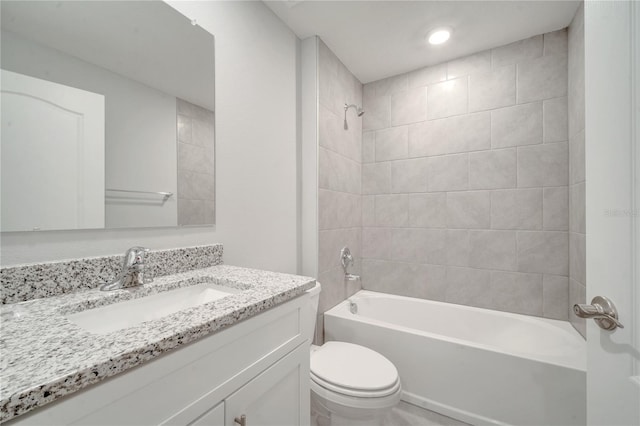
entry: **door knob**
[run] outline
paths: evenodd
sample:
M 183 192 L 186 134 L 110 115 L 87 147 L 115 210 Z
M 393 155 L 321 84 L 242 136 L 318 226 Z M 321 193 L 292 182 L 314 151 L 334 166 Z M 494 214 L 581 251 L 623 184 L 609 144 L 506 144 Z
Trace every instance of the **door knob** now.
M 247 425 L 246 420 L 246 414 L 245 416 L 244 414 L 239 417 L 235 417 L 234 419 L 234 423 L 238 424 L 240 426 L 245 426 Z
M 614 304 L 608 298 L 600 296 L 595 296 L 592 300 L 590 305 L 584 304 L 575 304 L 573 307 L 574 312 L 578 317 L 585 318 L 593 318 L 600 328 L 607 330 L 613 330 L 617 328 L 625 328 L 618 320 L 618 314 Z

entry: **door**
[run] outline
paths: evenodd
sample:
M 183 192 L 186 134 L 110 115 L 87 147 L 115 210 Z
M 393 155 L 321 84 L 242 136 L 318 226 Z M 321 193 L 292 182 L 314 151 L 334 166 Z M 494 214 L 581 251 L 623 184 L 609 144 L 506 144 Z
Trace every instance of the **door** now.
M 309 344 L 303 344 L 297 348 L 234 393 L 225 400 L 225 426 L 255 425 L 266 426 L 282 426 L 309 425 L 310 421 L 309 388 L 309 369 L 302 360 L 309 357 Z
M 1 231 L 21 231 L 96 228 L 104 228 L 104 180 L 105 96 L 98 94 L 8 71 L 2 69 L 1 74 L 1 204 Z
M 607 2 L 587 1 L 585 5 L 586 175 L 586 221 L 587 301 L 598 295 L 608 297 L 616 305 L 623 328 L 607 331 L 600 329 L 593 320 L 587 320 L 588 368 L 587 375 L 587 420 L 589 425 L 640 425 L 640 264 L 640 110 L 640 4 L 632 1 Z

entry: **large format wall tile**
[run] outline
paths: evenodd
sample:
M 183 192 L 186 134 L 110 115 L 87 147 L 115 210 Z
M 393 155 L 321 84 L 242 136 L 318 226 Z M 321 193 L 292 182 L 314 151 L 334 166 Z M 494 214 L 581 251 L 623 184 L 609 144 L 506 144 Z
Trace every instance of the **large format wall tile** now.
M 420 69 L 413 71 L 408 74 L 408 83 L 410 88 L 418 87 L 422 87 L 447 80 L 447 67 L 445 63 Z
M 361 164 L 348 158 L 323 148 L 319 148 L 319 188 L 352 193 L 359 194 L 361 190 Z
M 471 249 L 469 230 L 452 230 L 450 229 L 446 231 L 446 264 L 453 266 L 469 266 Z
M 428 159 L 423 158 L 413 159 L 397 161 L 392 163 L 391 176 L 391 192 L 398 193 L 427 192 L 428 188 Z
M 446 267 L 434 265 L 373 260 L 364 259 L 363 264 L 363 276 L 367 277 L 367 289 L 381 292 L 435 300 L 444 300 L 446 289 Z
M 486 307 L 487 295 L 491 280 L 491 272 L 487 270 L 459 267 L 446 267 L 446 286 L 445 301 L 452 303 L 476 306 Z
M 384 96 L 382 97 L 376 97 L 371 99 L 367 99 L 363 107 L 366 112 L 362 117 L 363 121 L 363 130 L 371 130 L 382 129 L 390 127 L 391 121 L 391 96 Z
M 473 230 L 469 232 L 470 250 L 469 265 L 476 268 L 514 271 L 518 270 L 518 260 L 516 246 L 516 231 L 482 230 Z
M 473 191 L 469 192 L 452 192 L 447 194 L 446 207 L 447 227 L 451 229 L 459 228 L 466 229 L 486 229 L 490 227 L 491 216 L 490 212 L 491 199 L 489 191 Z
M 434 157 L 429 158 L 427 165 L 428 169 L 428 185 L 430 191 L 445 191 L 466 190 L 469 186 L 469 159 L 468 154 L 451 155 Z
M 472 151 L 485 150 L 491 148 L 491 118 L 488 112 L 479 113 L 428 121 L 409 126 L 409 157 L 433 156 L 444 154 L 460 153 Z
M 518 63 L 528 59 L 533 59 L 542 56 L 543 52 L 543 35 L 538 35 L 533 37 L 518 41 L 507 45 L 492 49 L 492 66 L 495 68 Z
M 468 103 L 468 79 L 464 77 L 434 84 L 428 87 L 427 92 L 427 117 L 429 120 L 463 114 L 467 113 Z
M 543 199 L 543 226 L 545 230 L 557 230 L 566 231 L 569 227 L 569 194 L 568 187 L 554 187 L 550 188 L 544 188 Z
M 393 127 L 386 129 L 377 131 L 375 134 L 375 161 L 384 161 L 407 158 L 408 156 L 408 126 L 402 126 L 400 127 Z
M 447 194 L 442 192 L 440 193 L 418 194 L 409 194 L 409 226 L 420 228 L 447 228 Z
M 391 125 L 396 126 L 418 122 L 425 120 L 427 113 L 427 94 L 424 88 L 418 87 L 406 91 L 393 94 L 391 98 Z
M 538 188 L 533 188 L 529 189 L 512 189 L 491 191 L 491 228 L 495 229 L 530 230 L 542 229 L 543 219 L 543 206 L 542 189 Z
M 488 292 L 492 297 L 487 307 L 503 311 L 515 312 L 525 314 L 539 316 L 543 316 L 543 277 L 539 274 L 493 271 L 491 274 L 491 280 L 490 287 Z
M 391 192 L 391 164 L 387 162 L 385 163 L 366 164 L 362 165 L 362 194 L 382 194 Z
M 568 143 L 562 143 L 548 144 L 522 147 L 518 148 L 518 157 L 517 175 L 518 187 L 564 186 L 568 184 Z
M 542 143 L 543 137 L 542 102 L 534 102 L 495 110 L 491 112 L 491 148 L 500 148 L 527 145 L 538 144 Z
M 516 75 L 515 66 L 505 66 L 487 72 L 469 75 L 469 111 L 477 111 L 488 110 L 513 105 L 516 103 Z
M 397 261 L 434 264 L 444 265 L 446 261 L 446 254 L 445 250 L 446 240 L 446 235 L 444 230 L 417 229 L 403 228 L 399 229 L 393 229 L 391 243 L 391 259 Z
M 402 92 L 406 92 L 409 88 L 408 82 L 409 82 L 408 74 L 402 74 L 400 75 L 394 76 L 378 81 L 374 83 L 375 91 L 376 96 L 380 97 L 381 96 L 391 95 Z
M 322 284 L 319 306 L 320 319 L 322 313 L 361 289 L 361 281 L 346 281 L 340 261 L 340 250 L 348 245 L 355 261 L 349 272 L 360 275 L 364 241 L 374 243 L 369 232 L 364 237 L 363 222 L 370 226 L 375 225 L 375 196 L 362 197 L 363 186 L 372 193 L 388 193 L 390 189 L 390 167 L 388 163 L 380 168 L 376 162 L 376 153 L 393 158 L 398 155 L 406 158 L 407 144 L 405 135 L 404 152 L 401 144 L 392 144 L 391 137 L 385 139 L 384 131 L 390 126 L 391 112 L 391 93 L 396 84 L 389 84 L 388 94 L 379 97 L 375 95 L 376 86 L 368 85 L 366 92 L 362 85 L 323 42 L 319 40 L 318 63 L 318 89 L 319 95 L 318 118 L 318 273 L 317 278 Z M 347 113 L 348 129 L 344 129 L 344 103 L 362 105 L 363 99 L 367 113 L 360 119 L 351 108 Z M 322 344 L 322 332 L 315 341 Z M 382 136 L 377 137 L 375 130 L 382 130 Z M 379 140 L 381 145 L 379 151 L 375 145 Z M 362 179 L 366 179 L 367 184 L 362 185 Z M 381 247 L 377 244 L 371 247 Z
M 544 56 L 555 55 L 567 55 L 568 49 L 568 33 L 566 28 L 560 30 L 544 34 Z
M 568 140 L 568 112 L 567 97 L 561 97 L 544 101 L 543 105 L 544 113 L 544 142 L 559 142 Z
M 318 212 L 318 224 L 319 230 L 325 230 L 339 228 L 352 228 L 360 226 L 362 219 L 361 204 L 362 202 L 360 194 L 353 194 L 322 189 L 318 190 L 318 203 L 321 207 Z
M 408 224 L 408 195 L 404 194 L 398 195 L 378 195 L 375 199 L 375 216 L 376 226 L 389 227 L 406 227 Z
M 524 272 L 534 272 L 567 276 L 569 271 L 568 262 L 569 241 L 567 232 L 559 232 L 545 231 L 539 232 L 519 231 L 517 237 L 518 270 Z
M 447 78 L 451 79 L 475 73 L 485 72 L 491 70 L 491 51 L 484 51 L 451 61 L 447 63 Z
M 547 275 L 545 274 L 543 278 L 543 316 L 550 318 L 561 320 L 568 320 L 568 314 L 569 310 L 568 306 L 569 296 L 569 280 L 567 276 Z
M 551 55 L 519 63 L 517 75 L 517 86 L 518 103 L 522 103 L 567 96 L 567 59 L 566 55 Z
M 568 95 L 567 66 L 577 54 L 567 54 L 568 38 L 566 30 L 559 30 L 368 84 L 364 88 L 365 109 L 372 108 L 373 116 L 365 120 L 362 155 L 362 220 L 363 286 L 368 289 L 558 319 L 568 319 L 569 284 L 570 204 L 584 204 L 584 133 L 570 133 L 572 95 Z M 572 252 L 575 275 L 580 276 L 582 253 L 579 244 Z M 571 221 L 573 227 L 584 230 L 584 218 L 575 212 Z
M 469 185 L 470 189 L 491 189 L 516 188 L 516 148 L 479 152 L 469 153 Z

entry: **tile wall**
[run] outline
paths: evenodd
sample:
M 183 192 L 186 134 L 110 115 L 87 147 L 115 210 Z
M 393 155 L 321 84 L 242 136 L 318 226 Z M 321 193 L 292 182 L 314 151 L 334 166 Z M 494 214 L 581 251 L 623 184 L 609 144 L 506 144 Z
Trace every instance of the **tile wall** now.
M 569 305 L 570 321 L 584 337 L 586 332 L 585 320 L 579 318 L 572 313 L 571 308 L 575 303 L 586 303 L 586 256 L 585 191 L 585 96 L 584 21 L 584 5 L 581 5 L 569 28 L 568 35 L 568 77 L 569 95 L 568 99 L 569 125 L 569 152 L 570 164 L 569 187 L 569 209 L 570 213 L 569 252 L 570 264 L 569 285 Z
M 318 87 L 319 95 L 318 118 L 319 145 L 318 150 L 318 219 L 319 239 L 318 280 L 322 285 L 319 310 L 321 314 L 357 291 L 361 288 L 360 281 L 346 282 L 340 261 L 340 249 L 345 246 L 349 247 L 355 259 L 355 266 L 349 271 L 354 274 L 359 274 L 361 265 L 361 234 L 362 230 L 361 199 L 362 118 L 358 118 L 353 108 L 347 112 L 348 130 L 344 129 L 344 103 L 362 105 L 362 85 L 340 61 L 322 41 L 318 39 Z
M 569 141 L 568 127 L 567 30 L 560 30 L 365 85 L 362 148 L 362 267 L 363 285 L 366 289 L 558 319 L 568 319 L 569 275 Z M 341 163 L 337 162 L 327 171 L 340 172 Z M 352 168 L 344 173 L 355 173 L 357 160 Z M 357 191 L 355 186 L 340 191 Z M 331 113 L 340 113 L 338 104 Z M 357 225 L 355 217 L 349 226 Z
M 202 225 L 215 223 L 215 120 L 214 112 L 177 98 L 177 107 L 178 191 L 178 225 Z

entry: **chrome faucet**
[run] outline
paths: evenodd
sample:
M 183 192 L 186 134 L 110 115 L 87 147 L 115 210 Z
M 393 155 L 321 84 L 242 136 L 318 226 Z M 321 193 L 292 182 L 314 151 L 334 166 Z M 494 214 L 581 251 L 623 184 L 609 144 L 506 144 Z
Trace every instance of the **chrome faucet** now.
M 103 291 L 108 291 L 138 286 L 152 281 L 152 279 L 146 277 L 145 268 L 145 258 L 150 249 L 142 247 L 132 247 L 125 253 L 122 270 L 114 282 L 103 284 L 99 289 Z

